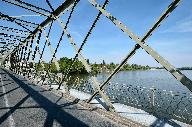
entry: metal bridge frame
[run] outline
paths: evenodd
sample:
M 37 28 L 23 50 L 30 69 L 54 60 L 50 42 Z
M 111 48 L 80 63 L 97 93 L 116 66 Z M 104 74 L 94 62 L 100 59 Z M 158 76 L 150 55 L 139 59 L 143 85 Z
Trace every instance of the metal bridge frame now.
M 114 111 L 114 108 L 109 98 L 105 93 L 104 89 L 113 76 L 117 74 L 120 70 L 127 62 L 136 52 L 137 50 L 141 48 L 145 51 L 159 63 L 168 71 L 180 82 L 185 86 L 192 92 L 192 81 L 183 74 L 172 65 L 153 49 L 145 43 L 146 41 L 152 34 L 179 4 L 181 0 L 174 0 L 163 13 L 160 17 L 143 37 L 144 38 L 140 38 L 135 34 L 116 18 L 106 11 L 105 9 L 109 1 L 105 0 L 104 4 L 102 6 L 98 4 L 95 0 L 88 0 L 93 7 L 99 11 L 96 17 L 86 35 L 80 47 L 77 46 L 75 41 L 67 29 L 69 23 L 73 13 L 76 6 L 80 0 L 67 0 L 60 6 L 54 10 L 52 6 L 48 0 L 45 0 L 52 11 L 53 12 L 19 0 L 12 1 L 10 0 L 0 0 L 5 2 L 28 10 L 36 13 L 41 16 L 46 16 L 47 18 L 41 24 L 37 24 L 32 22 L 23 20 L 13 17 L 4 14 L 0 12 L 0 18 L 9 22 L 13 22 L 25 30 L 22 30 L 4 26 L 0 26 L 0 29 L 9 32 L 13 32 L 18 35 L 15 35 L 0 33 L 0 43 L 5 44 L 2 48 L 6 50 L 0 50 L 3 55 L 2 61 L 1 65 L 5 63 L 4 61 L 10 61 L 11 65 L 15 67 L 13 71 L 19 74 L 27 77 L 33 79 L 38 79 L 39 75 L 36 69 L 35 73 L 36 74 L 32 76 L 31 74 L 35 68 L 35 59 L 38 53 L 40 55 L 38 65 L 42 65 L 43 69 L 46 73 L 47 77 L 51 79 L 49 70 L 52 64 L 49 64 L 48 70 L 45 70 L 44 60 L 43 55 L 45 51 L 45 47 L 48 46 L 50 50 L 52 58 L 50 62 L 55 64 L 58 72 L 60 70 L 56 55 L 64 34 L 66 35 L 68 39 L 76 54 L 71 65 L 69 67 L 67 71 L 62 79 L 56 81 L 59 85 L 58 90 L 65 81 L 67 81 L 67 77 L 76 59 L 80 59 L 84 66 L 87 71 L 91 77 L 95 91 L 93 95 L 87 100 L 88 104 L 93 99 L 99 94 L 104 100 L 110 111 Z M 102 15 L 103 15 L 107 18 L 129 37 L 137 43 L 132 49 L 115 69 L 107 78 L 101 85 L 96 77 L 92 73 L 91 67 L 81 53 L 82 50 L 93 30 L 97 22 Z M 49 37 L 53 22 L 58 22 L 61 27 L 63 31 L 60 38 L 58 43 L 55 49 L 52 48 Z M 71 11 L 66 23 L 64 23 L 60 17 L 64 12 L 71 10 Z M 40 50 L 39 45 L 42 36 L 44 36 L 46 40 L 43 47 L 42 51 Z M 35 41 L 36 44 L 34 52 L 32 52 L 32 46 Z M 50 26 L 47 34 L 45 28 Z M 19 40 L 19 44 L 15 45 L 13 43 Z M 25 74 L 23 71 L 24 69 L 28 71 Z M 27 27 L 35 29 L 32 31 Z M 43 82 L 45 84 L 45 78 Z

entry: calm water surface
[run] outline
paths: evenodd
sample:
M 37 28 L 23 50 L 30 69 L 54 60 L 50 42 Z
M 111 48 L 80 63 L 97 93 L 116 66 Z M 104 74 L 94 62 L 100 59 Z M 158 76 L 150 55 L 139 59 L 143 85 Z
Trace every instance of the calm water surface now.
M 179 92 L 190 92 L 189 90 L 173 77 L 170 73 L 165 70 L 147 70 L 143 71 L 122 71 L 120 72 L 116 75 L 113 78 L 110 82 L 113 84 L 123 85 L 122 84 L 137 86 L 145 87 L 149 88 L 154 87 L 158 89 L 174 91 Z M 102 82 L 106 79 L 109 74 L 100 74 L 96 76 L 100 82 Z M 180 71 L 184 74 L 190 79 L 192 80 L 192 70 L 183 70 L 185 71 Z
M 160 114 L 164 117 L 171 118 L 188 123 L 192 124 L 192 104 L 191 106 L 192 99 L 192 95 L 190 91 L 183 85 L 173 77 L 170 73 L 165 70 L 146 70 L 144 71 L 122 71 L 115 75 L 110 82 L 110 84 L 105 88 L 105 92 L 112 101 L 124 104 L 141 109 L 154 114 Z M 93 94 L 93 91 L 89 91 L 92 89 L 92 83 L 89 77 L 81 75 L 81 80 L 82 78 L 84 82 L 78 83 L 82 85 L 79 90 Z M 97 75 L 97 78 L 101 84 L 103 82 L 106 80 L 110 73 L 102 73 Z M 183 71 L 180 71 L 184 74 L 190 79 L 192 80 L 192 70 L 187 70 Z M 156 88 L 156 90 L 149 88 Z M 74 84 L 74 79 L 73 82 Z

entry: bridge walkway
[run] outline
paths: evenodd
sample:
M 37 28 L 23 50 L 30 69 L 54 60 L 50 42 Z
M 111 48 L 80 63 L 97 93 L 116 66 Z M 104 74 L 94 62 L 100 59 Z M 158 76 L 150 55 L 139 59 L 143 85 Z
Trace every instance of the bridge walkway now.
M 7 127 L 8 125 L 12 127 L 16 126 L 19 127 L 24 127 L 28 126 L 33 127 L 43 126 L 48 127 L 56 126 L 75 127 L 81 127 L 92 126 L 96 127 L 105 126 L 111 127 L 124 126 L 116 123 L 109 119 L 93 111 L 89 111 L 89 110 L 76 103 L 72 102 L 60 97 L 53 93 L 39 86 L 30 83 L 25 79 L 18 78 L 18 76 L 13 74 L 5 70 L 0 69 L 0 76 L 1 80 L 0 87 L 0 125 L 3 127 Z

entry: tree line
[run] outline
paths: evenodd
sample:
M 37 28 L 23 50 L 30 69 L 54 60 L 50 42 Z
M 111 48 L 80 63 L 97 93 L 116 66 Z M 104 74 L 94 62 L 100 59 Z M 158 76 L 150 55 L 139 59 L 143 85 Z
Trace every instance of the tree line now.
M 44 61 L 44 69 L 47 70 L 49 69 L 49 72 L 53 73 L 60 73 L 67 74 L 65 73 L 72 74 L 86 74 L 87 72 L 84 66 L 81 61 L 78 60 L 78 59 L 73 62 L 74 61 L 70 58 L 64 57 L 62 59 L 61 57 L 58 61 L 60 69 L 59 72 L 57 70 L 55 63 L 45 63 Z M 106 72 L 114 70 L 119 64 L 116 64 L 112 62 L 109 64 L 107 64 L 103 59 L 102 63 L 98 64 L 99 63 L 91 63 L 90 64 L 89 59 L 87 59 L 88 64 L 90 65 L 92 69 L 92 73 L 95 74 L 103 72 Z M 148 66 L 143 66 L 135 64 L 125 64 L 121 69 L 121 71 L 125 71 L 140 70 L 147 70 L 152 68 Z M 35 66 L 36 70 L 40 71 L 44 71 L 43 70 L 42 64 L 40 64 L 36 63 Z

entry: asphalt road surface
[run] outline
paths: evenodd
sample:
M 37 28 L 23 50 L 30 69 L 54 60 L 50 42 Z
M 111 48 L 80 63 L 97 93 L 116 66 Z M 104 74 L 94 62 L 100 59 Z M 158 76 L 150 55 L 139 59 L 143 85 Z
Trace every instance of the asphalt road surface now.
M 109 119 L 102 116 L 95 112 L 87 110 L 78 104 L 68 101 L 56 95 L 51 92 L 40 87 L 30 83 L 24 79 L 19 78 L 11 72 L 4 70 L 0 69 L 0 127 L 55 127 L 59 126 L 70 127 L 85 127 L 89 126 L 94 127 L 113 127 L 120 126 Z

